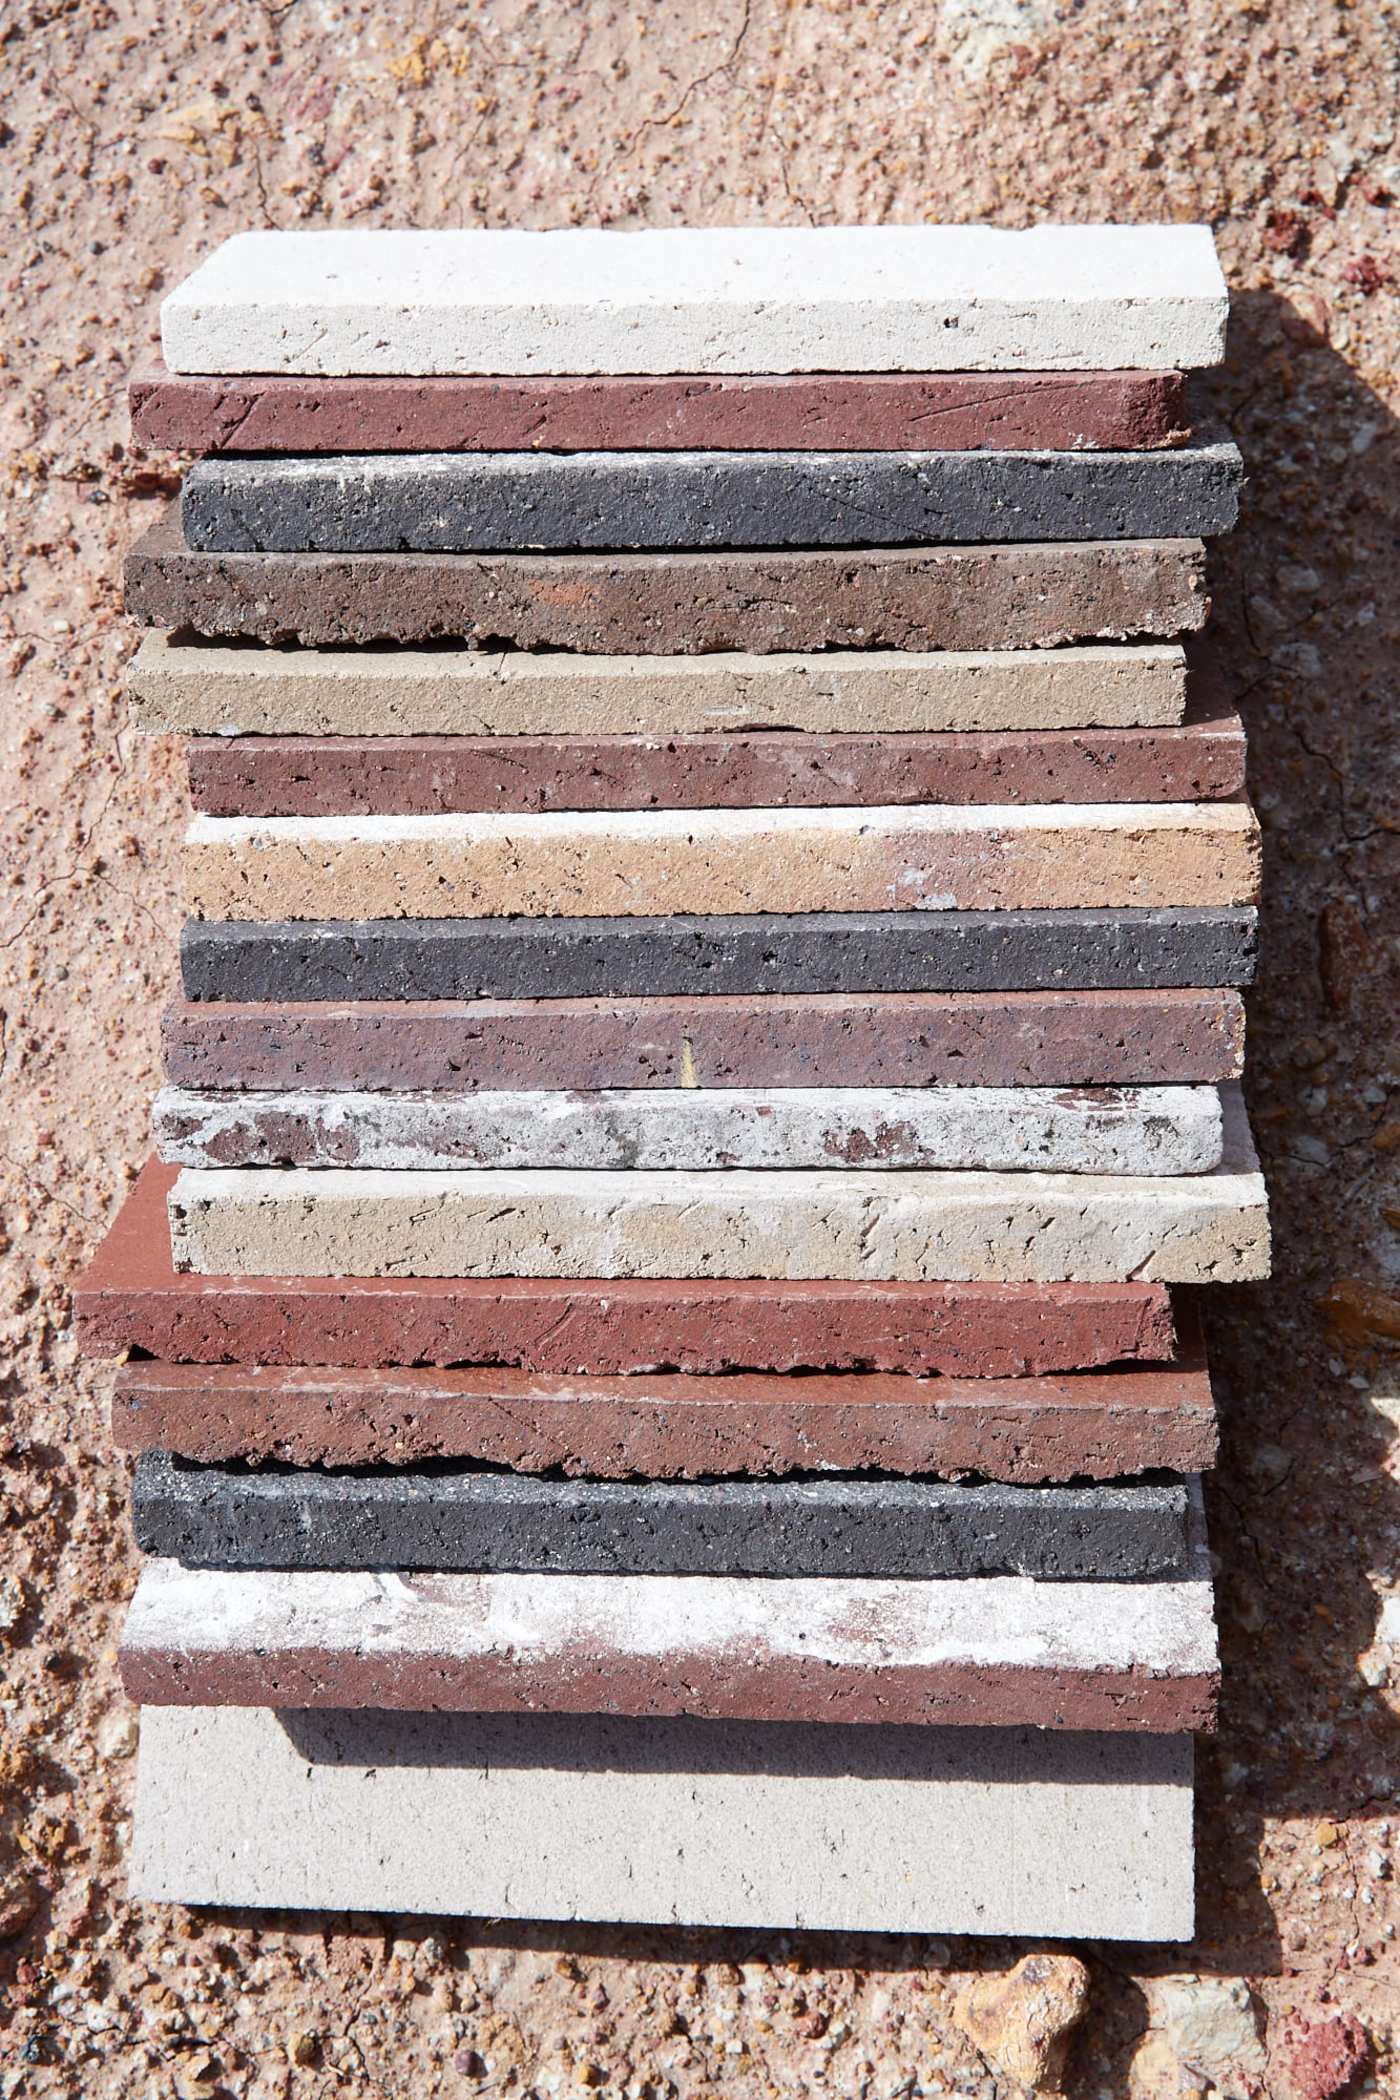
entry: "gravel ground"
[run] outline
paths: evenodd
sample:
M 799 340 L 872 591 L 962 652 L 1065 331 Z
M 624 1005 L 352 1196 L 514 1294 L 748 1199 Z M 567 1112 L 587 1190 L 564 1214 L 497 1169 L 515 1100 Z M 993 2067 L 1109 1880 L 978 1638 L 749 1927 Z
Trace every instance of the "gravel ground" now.
M 940 0 L 718 0 L 714 8 L 288 0 L 286 5 L 19 0 L 3 19 L 6 172 L 21 226 L 6 265 L 1 651 L 10 672 L 0 927 L 3 1218 L 0 1627 L 0 2095 L 569 2094 L 1010 2093 L 952 2016 L 965 1971 L 1004 1969 L 1023 1949 L 994 1943 L 780 1938 L 168 1912 L 128 1906 L 121 1872 L 136 1728 L 115 1679 L 113 1643 L 134 1570 L 101 1373 L 75 1358 L 67 1292 L 141 1160 L 179 914 L 174 856 L 184 811 L 176 747 L 123 732 L 118 558 L 174 484 L 173 465 L 130 446 L 123 375 L 154 342 L 159 297 L 223 236 L 246 225 L 1206 218 L 1237 293 L 1229 366 L 1211 387 L 1252 471 L 1243 530 L 1214 557 L 1215 641 L 1251 732 L 1251 779 L 1267 835 L 1265 972 L 1251 1003 L 1250 1093 L 1277 1214 L 1273 1285 L 1215 1294 L 1210 1310 L 1228 1424 L 1225 1468 L 1211 1494 L 1226 1668 L 1223 1733 L 1200 1757 L 1200 1941 L 1189 1950 L 1083 1948 L 1093 1985 L 1067 2077 L 1074 2096 L 1265 2092 L 1321 2100 L 1371 2037 L 1352 2089 L 1400 2092 L 1390 2053 L 1400 2013 L 1391 1858 L 1400 1815 L 1400 1534 L 1396 1507 L 1400 1316 L 1394 752 L 1396 673 L 1396 16 L 1379 0 Z

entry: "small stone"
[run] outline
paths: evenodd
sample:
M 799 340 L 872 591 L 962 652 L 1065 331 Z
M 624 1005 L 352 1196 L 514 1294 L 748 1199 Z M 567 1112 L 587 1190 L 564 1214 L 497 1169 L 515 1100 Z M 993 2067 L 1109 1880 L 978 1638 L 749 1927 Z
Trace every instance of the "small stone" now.
M 177 2074 L 176 2092 L 179 2100 L 214 2100 L 219 2089 L 216 2083 L 217 2072 L 207 2072 L 202 2068 L 194 2071 Z
M 300 2067 L 308 2067 L 315 2064 L 320 2053 L 319 2039 L 315 2033 L 308 2031 L 295 2032 L 287 2046 L 287 2054 L 291 2063 Z
M 1245 2100 L 1262 2090 L 1265 2061 L 1254 2004 L 1246 1983 L 1242 1979 L 1185 1975 L 1159 1979 L 1148 1989 L 1154 2027 L 1159 2030 L 1179 2063 L 1202 2078 L 1226 2100 Z
M 1291 1453 L 1277 1445 L 1267 1444 L 1259 1447 L 1252 1455 L 1249 1462 L 1251 1472 L 1268 1485 L 1280 1485 L 1292 1470 L 1294 1461 Z
M 7 1573 L 0 1576 L 0 1639 L 7 1638 L 19 1624 L 27 1605 L 27 1593 L 21 1580 L 15 1575 Z
M 1086 2008 L 1090 1975 L 1083 1962 L 1070 1955 L 1034 1954 L 1021 1959 L 1007 1974 L 978 1976 L 960 1993 L 954 2008 L 954 2020 L 992 2067 L 1033 2091 L 1059 2091 L 1071 2037 Z
M 135 1751 L 139 1738 L 139 1726 L 136 1711 L 124 1706 L 110 1713 L 99 1726 L 96 1740 L 99 1753 L 104 1759 L 121 1759 L 129 1756 Z
M 1388 1682 L 1390 1671 L 1388 1651 L 1367 1648 L 1357 1659 L 1358 1673 L 1367 1686 L 1378 1690 Z
M 1333 2100 L 1347 2089 L 1368 2057 L 1370 2044 L 1366 2029 L 1353 2017 L 1343 2012 L 1316 2020 L 1294 2011 L 1285 2017 L 1280 2045 L 1271 2054 L 1271 2073 L 1289 2100 Z
M 1129 2075 L 1129 2100 L 1196 2100 L 1207 2091 L 1207 2081 L 1181 2064 L 1162 2033 L 1148 2032 L 1132 2059 Z
M 0 1874 L 0 1941 L 12 1939 L 21 1933 L 37 1912 L 41 1897 L 40 1885 L 29 1875 L 16 1871 Z

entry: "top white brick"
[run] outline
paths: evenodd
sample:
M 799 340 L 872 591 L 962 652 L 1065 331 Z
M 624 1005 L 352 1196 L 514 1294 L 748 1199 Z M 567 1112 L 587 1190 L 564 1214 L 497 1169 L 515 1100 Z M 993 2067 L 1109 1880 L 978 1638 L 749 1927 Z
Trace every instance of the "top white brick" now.
M 182 373 L 342 375 L 551 375 L 849 371 L 1183 369 L 1214 364 L 1222 358 L 1228 294 L 1206 226 L 1087 226 L 1010 230 L 963 226 L 519 231 L 260 231 L 231 238 L 163 303 L 162 326 L 166 365 Z

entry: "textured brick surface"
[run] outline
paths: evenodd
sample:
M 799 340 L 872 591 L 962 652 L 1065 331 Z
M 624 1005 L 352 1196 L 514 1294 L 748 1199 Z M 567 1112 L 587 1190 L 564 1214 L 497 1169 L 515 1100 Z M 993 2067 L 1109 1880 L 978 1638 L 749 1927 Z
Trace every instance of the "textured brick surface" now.
M 259 1908 L 860 1931 L 1007 1933 L 1156 1942 L 1188 1938 L 1193 1928 L 1191 1737 L 922 1728 L 620 1720 L 589 1716 L 312 1714 L 200 1707 L 144 1713 L 129 1890 L 140 1901 Z
M 1291 5 L 1248 14 L 1167 8 L 881 10 L 759 9 L 732 65 L 743 9 L 650 11 L 644 39 L 632 15 L 507 8 L 480 38 L 444 11 L 442 51 L 414 52 L 422 9 L 353 5 L 333 29 L 303 5 L 281 16 L 220 3 L 212 14 L 75 9 L 8 49 L 18 66 L 8 163 L 36 197 L 33 247 L 53 245 L 14 303 L 16 393 L 45 462 L 15 488 L 11 545 L 37 544 L 15 620 L 33 638 L 68 618 L 78 633 L 37 648 L 11 693 L 28 775 L 8 951 L 25 1023 L 6 1065 L 7 1150 L 48 1187 L 100 1221 L 140 1141 L 171 957 L 141 907 L 174 924 L 168 857 L 184 791 L 176 754 L 123 736 L 124 772 L 99 759 L 123 720 L 116 685 L 126 649 L 110 586 L 153 467 L 128 452 L 122 362 L 151 337 L 159 291 L 227 229 L 260 223 L 259 179 L 274 214 L 325 213 L 304 223 L 439 223 L 468 200 L 455 174 L 476 99 L 498 98 L 480 136 L 482 219 L 516 225 L 545 207 L 628 223 L 793 217 L 782 183 L 820 219 L 1041 217 L 1213 210 L 1239 300 L 1220 398 L 1251 458 L 1251 522 L 1216 558 L 1217 640 L 1248 696 L 1258 786 L 1272 804 L 1266 987 L 1251 1003 L 1253 1077 L 1289 1243 L 1278 1284 L 1209 1301 L 1226 1366 L 1237 1467 L 1219 1509 L 1232 1623 L 1230 1754 L 1206 1763 L 1200 1795 L 1203 1945 L 1172 1966 L 1252 1980 L 1260 2022 L 1286 2023 L 1303 1987 L 1269 1958 L 1296 1937 L 1309 1984 L 1375 1919 L 1333 2000 L 1386 2035 L 1384 1919 L 1396 1882 L 1352 1893 L 1370 1855 L 1367 1776 L 1394 1771 L 1395 1725 L 1381 1694 L 1350 1720 L 1354 1660 L 1373 1635 L 1392 1494 L 1376 1476 L 1378 1418 L 1346 1378 L 1371 1367 L 1366 1341 L 1338 1348 L 1323 1300 L 1345 1278 L 1347 1329 L 1385 1317 L 1379 1219 L 1396 1156 L 1369 1143 L 1387 1113 L 1365 1097 L 1393 1078 L 1397 906 L 1382 716 L 1397 656 L 1393 516 L 1400 301 L 1361 295 L 1389 215 L 1370 199 L 1392 160 L 1393 91 L 1375 14 Z M 558 1934 L 522 1933 L 504 1956 L 451 1928 L 417 1944 L 418 1991 L 363 2019 L 366 1973 L 345 1939 L 267 1920 L 214 1926 L 268 1991 L 228 1994 L 214 2054 L 252 2060 L 314 2005 L 320 2032 L 363 2047 L 365 2084 L 399 2100 L 452 2081 L 453 2021 L 427 2012 L 433 1990 L 460 1999 L 464 1958 L 483 2001 L 467 2020 L 502 2038 L 496 2076 L 528 2086 L 555 2035 L 597 2063 L 605 2092 L 647 2075 L 654 2054 L 687 2100 L 715 2074 L 719 2050 L 661 2038 L 673 2011 L 720 2005 L 747 2053 L 720 2083 L 872 2082 L 887 2093 L 946 2058 L 950 2083 L 981 2071 L 948 2017 L 960 1967 L 1007 1964 L 1016 1951 L 900 1950 L 769 1949 L 772 1971 L 735 1982 L 723 1943 L 670 1944 L 658 1966 L 626 1934 L 578 1933 L 579 1974 L 558 1971 Z M 99 1414 L 52 1338 L 92 1228 L 51 1202 L 10 1257 L 39 1295 L 21 1321 L 21 1476 L 37 1471 L 60 1515 L 70 1485 L 93 1523 L 26 1522 L 15 1568 L 83 1675 L 71 1704 L 33 1609 L 8 1654 L 20 1704 L 6 1725 L 75 1776 L 76 1791 L 30 1812 L 78 1825 L 58 1883 L 59 1931 L 86 1883 L 85 1834 L 126 1815 L 132 1760 L 87 1754 L 97 1713 L 83 1626 L 104 1630 L 126 1518 L 78 1449 L 103 1449 Z M 72 2074 L 118 2090 L 135 2071 L 152 1971 L 188 2011 L 180 1916 L 145 1914 L 104 1956 L 102 2060 Z M 1122 2090 L 1152 1961 L 1099 1962 L 1076 2050 L 1075 2079 L 1087 2092 Z M 1337 220 L 1302 204 L 1326 110 L 1340 113 Z M 139 108 L 209 146 L 148 140 L 127 151 Z M 1282 1489 L 1247 1457 L 1281 1440 L 1294 1459 Z M 126 835 L 164 846 L 155 880 L 119 851 Z M 57 111 L 46 78 L 67 86 L 94 131 Z M 1322 1816 L 1351 1825 L 1342 1844 L 1312 1853 Z M 300 78 L 314 83 L 295 122 L 277 116 Z M 1318 1042 L 1334 1053 L 1320 1076 L 1293 1061 Z M 667 113 L 695 79 L 680 125 L 636 125 Z M 599 2028 L 587 2005 L 600 1979 L 612 1999 Z M 122 1864 L 92 1867 L 120 1903 Z M 1173 124 L 1154 156 L 1142 118 Z M 1334 1465 L 1343 1493 L 1314 1492 Z
M 131 1492 L 135 1535 L 141 1550 L 204 1568 L 560 1572 L 574 1574 L 951 1577 L 1015 1574 L 1040 1580 L 1135 1580 L 1181 1573 L 1185 1554 L 1186 1489 L 1180 1482 L 1062 1487 L 856 1480 L 687 1482 L 551 1480 L 464 1468 L 337 1473 L 193 1466 L 153 1450 L 139 1460 Z
M 120 1661 L 128 1695 L 143 1703 L 697 1715 L 713 1718 L 944 1723 L 1161 1732 L 1212 1727 L 1219 1681 L 1210 1574 L 1202 1536 L 1183 1575 L 1144 1582 L 1030 1582 L 1021 1578 L 933 1579 L 410 1574 L 188 1570 L 166 1559 L 146 1562 L 125 1624 Z
M 206 1273 L 268 1274 L 822 1279 L 905 1281 L 1246 1281 L 1269 1274 L 1266 1194 L 1236 1088 L 1227 1099 L 1226 1156 L 1216 1173 L 1166 1178 L 1097 1175 L 836 1171 L 562 1171 L 182 1170 L 169 1196 L 175 1265 Z
M 559 1472 L 597 1478 L 677 1478 L 838 1471 L 947 1476 L 973 1474 L 1020 1483 L 1202 1470 L 1213 1465 L 1218 1437 L 1200 1338 L 1190 1329 L 1176 1363 L 1052 1377 L 918 1379 L 896 1374 L 667 1376 L 634 1371 L 610 1378 L 554 1378 L 514 1371 L 234 1367 L 158 1362 L 126 1363 L 117 1374 L 112 1405 L 112 1435 L 124 1449 L 167 1449 L 193 1461 L 272 1460 L 295 1466 L 343 1466 L 473 1459 L 523 1472 Z
M 132 433 L 146 446 L 200 453 L 324 454 L 357 452 L 644 449 L 910 449 L 935 437 L 940 449 L 1140 449 L 1182 443 L 1190 433 L 1185 384 L 1181 373 L 1140 371 L 978 374 L 882 373 L 648 377 L 625 375 L 523 379 L 464 377 L 409 378 L 175 375 L 156 362 L 133 375 L 128 389 Z
M 462 552 L 890 546 L 1201 537 L 1227 532 L 1235 522 L 1243 467 L 1233 444 L 1220 442 L 1188 449 L 1121 453 L 1009 452 L 648 453 L 644 452 L 348 455 L 332 459 L 214 459 L 194 464 L 182 483 L 181 520 L 187 545 L 205 552 Z
M 262 919 L 499 916 L 666 916 L 680 898 L 701 915 L 1227 905 L 1250 904 L 1257 896 L 1260 854 L 1258 821 L 1246 803 L 893 808 L 545 813 L 399 817 L 193 818 L 182 855 L 187 908 L 193 917 Z
M 1187 224 L 1042 226 L 1024 230 L 927 224 L 911 226 L 512 230 L 254 230 L 225 241 L 163 301 L 162 352 L 172 371 L 437 374 L 610 372 L 1085 369 L 1213 365 L 1223 354 L 1227 293 L 1209 228 Z
M 1238 1076 L 1244 1051 L 1244 1011 L 1236 991 L 1190 989 L 1129 992 L 1043 992 L 658 998 L 654 999 L 260 1004 L 176 1000 L 163 1016 L 165 1074 L 175 1086 L 240 1090 L 289 1088 L 450 1091 L 488 1087 L 529 1088 L 888 1086 L 1068 1086 L 1211 1082 Z
M 245 1365 L 510 1365 L 545 1375 L 612 1374 L 663 1369 L 708 1374 L 737 1368 L 779 1372 L 820 1368 L 1007 1378 L 1171 1357 L 1174 1339 L 1172 1308 L 1161 1284 L 1054 1285 L 826 1283 L 460 1280 L 207 1277 L 174 1271 L 165 1203 L 176 1172 L 151 1161 L 143 1171 L 98 1255 L 74 1290 L 74 1313 L 86 1352 L 113 1357 L 135 1348 L 154 1358 Z
M 296 1091 L 273 1093 L 193 1091 L 166 1087 L 153 1104 L 154 1134 L 161 1159 L 191 1167 L 357 1167 L 369 1169 L 641 1169 L 812 1168 L 1034 1170 L 1088 1174 L 1185 1175 L 1209 1172 L 1220 1163 L 1223 1129 L 1217 1088 L 820 1088 L 474 1091 L 448 1094 Z
M 215 736 L 510 737 L 496 755 L 529 750 L 521 739 L 648 737 L 667 747 L 676 737 L 761 732 L 873 736 L 1180 724 L 1190 701 L 1218 714 L 1221 704 L 1207 664 L 1191 664 L 1179 644 L 1079 645 L 1053 649 L 840 648 L 816 652 L 720 650 L 710 655 L 621 655 L 496 649 L 367 647 L 285 651 L 226 646 L 157 632 L 144 635 L 126 673 L 132 720 L 143 729 Z
M 1239 718 L 1227 715 L 1162 729 L 856 735 L 774 731 L 659 738 L 271 737 L 198 738 L 186 746 L 193 808 L 218 817 L 608 809 L 766 807 L 925 803 L 971 804 L 1196 801 L 1237 795 L 1245 783 L 1245 743 Z
M 188 998 L 201 1001 L 517 999 L 795 993 L 932 992 L 1239 986 L 1254 979 L 1258 921 L 1253 907 L 960 913 L 818 914 L 572 920 L 188 921 L 180 939 L 182 983 Z
M 592 653 L 703 654 L 715 651 L 996 650 L 1055 647 L 1074 641 L 1168 639 L 1203 626 L 1207 610 L 1204 546 L 1196 540 L 1119 541 L 961 548 L 672 554 L 324 555 L 201 554 L 187 548 L 170 515 L 137 540 L 125 563 L 125 610 L 142 623 L 204 635 L 320 645 L 461 640 L 486 648 L 544 648 Z

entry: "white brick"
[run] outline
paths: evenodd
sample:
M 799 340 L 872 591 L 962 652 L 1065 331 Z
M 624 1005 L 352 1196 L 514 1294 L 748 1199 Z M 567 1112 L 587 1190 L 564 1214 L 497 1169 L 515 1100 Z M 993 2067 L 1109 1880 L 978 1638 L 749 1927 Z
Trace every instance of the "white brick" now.
M 999 1934 L 1156 1941 L 1189 1939 L 1193 1929 L 1192 1739 L 1185 1735 L 1064 1734 L 1016 1729 L 861 1728 L 513 1715 L 286 1714 L 237 1708 L 148 1708 L 143 1712 L 130 1894 L 139 1900 L 290 1910 L 378 1911 L 646 1924 Z
M 164 302 L 163 353 L 172 372 L 432 375 L 1156 368 L 1212 365 L 1221 359 L 1228 297 L 1208 227 L 1183 225 L 1079 226 L 1011 230 L 961 226 L 428 232 L 260 231 L 235 235 Z

